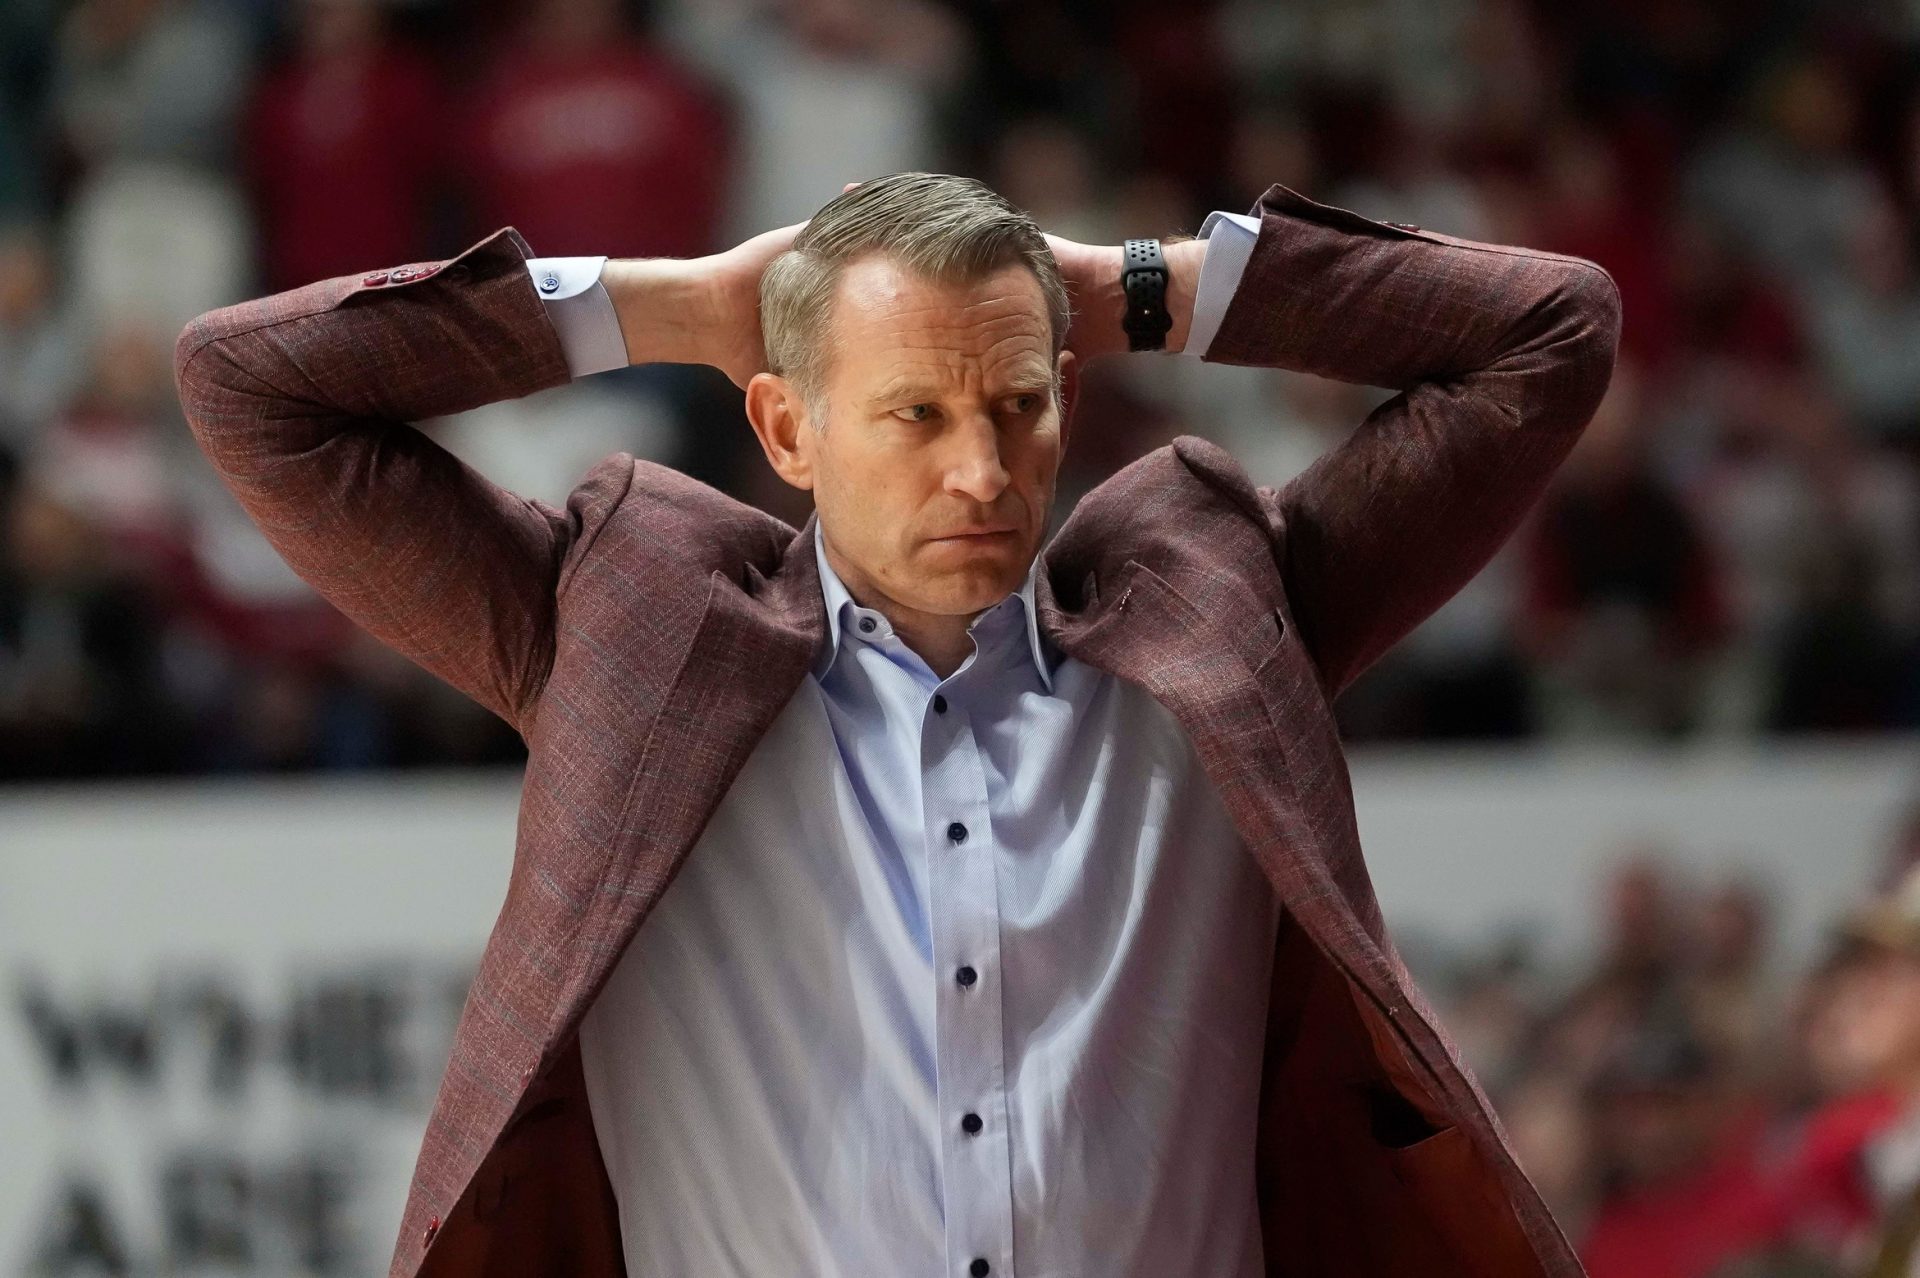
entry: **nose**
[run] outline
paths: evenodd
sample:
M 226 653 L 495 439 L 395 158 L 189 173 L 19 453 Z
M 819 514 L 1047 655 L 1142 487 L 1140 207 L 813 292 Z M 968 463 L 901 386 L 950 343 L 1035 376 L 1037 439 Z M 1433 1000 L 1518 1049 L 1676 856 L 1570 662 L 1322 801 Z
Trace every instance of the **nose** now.
M 956 451 L 947 468 L 945 486 L 950 493 L 982 503 L 991 503 L 1008 487 L 1010 476 L 1001 459 L 999 435 L 990 417 L 981 414 L 957 432 Z

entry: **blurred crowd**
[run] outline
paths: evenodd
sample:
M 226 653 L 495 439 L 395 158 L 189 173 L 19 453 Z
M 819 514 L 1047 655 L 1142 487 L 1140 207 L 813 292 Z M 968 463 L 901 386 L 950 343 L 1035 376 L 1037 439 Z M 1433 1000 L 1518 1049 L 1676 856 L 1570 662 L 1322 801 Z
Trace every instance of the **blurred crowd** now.
M 1244 210 L 1273 181 L 1382 220 L 1587 256 L 1609 268 L 1625 299 L 1624 351 L 1610 396 L 1539 514 L 1477 581 L 1351 691 L 1340 710 L 1349 739 L 1670 737 L 1899 730 L 1920 720 L 1920 7 L 1779 0 L 1288 0 L 1174 4 L 966 0 L 12 0 L 0 9 L 0 778 L 459 764 L 518 758 L 511 732 L 343 626 L 270 552 L 196 455 L 171 391 L 170 346 L 183 320 L 212 306 L 325 277 L 444 256 L 509 223 L 542 254 L 692 255 L 806 215 L 851 179 L 912 167 L 976 173 L 1063 234 L 1090 241 L 1193 231 L 1210 208 Z M 760 463 L 731 387 L 709 369 L 633 369 L 426 427 L 501 483 L 556 502 L 594 459 L 621 448 L 666 462 L 791 517 L 805 514 Z M 1097 368 L 1084 393 L 1063 498 L 1182 431 L 1215 437 L 1265 483 L 1283 483 L 1365 416 L 1379 392 L 1159 356 Z
M 1602 915 L 1597 958 L 1577 972 L 1558 972 L 1522 937 L 1465 960 L 1425 964 L 1457 1040 L 1506 1121 L 1516 1151 L 1585 1260 L 1591 1278 L 1913 1278 L 1920 1273 L 1920 807 L 1891 841 L 1876 891 L 1824 939 L 1807 971 L 1784 971 L 1763 886 L 1749 881 L 1682 882 L 1660 846 L 1629 848 L 1596 907 Z

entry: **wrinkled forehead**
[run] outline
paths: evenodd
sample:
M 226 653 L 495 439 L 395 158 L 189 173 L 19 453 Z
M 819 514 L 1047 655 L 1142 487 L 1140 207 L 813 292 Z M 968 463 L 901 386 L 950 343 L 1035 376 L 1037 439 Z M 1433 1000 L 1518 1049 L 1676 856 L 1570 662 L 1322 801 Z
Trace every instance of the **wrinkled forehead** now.
M 1004 378 L 1018 371 L 1050 378 L 1053 367 L 1051 321 L 1042 288 L 1030 268 L 1013 262 L 970 280 L 932 279 L 919 274 L 879 253 L 855 260 L 842 269 L 829 314 L 830 366 L 852 375 L 910 367 L 932 376 Z

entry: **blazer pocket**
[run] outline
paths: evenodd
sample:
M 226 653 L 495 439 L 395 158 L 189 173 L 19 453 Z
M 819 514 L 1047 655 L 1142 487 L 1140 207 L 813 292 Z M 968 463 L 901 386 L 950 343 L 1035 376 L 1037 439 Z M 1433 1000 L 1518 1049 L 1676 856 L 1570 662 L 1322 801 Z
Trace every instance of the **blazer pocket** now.
M 1466 1130 L 1450 1125 L 1411 1145 L 1385 1151 L 1386 1162 L 1454 1261 L 1447 1265 L 1438 1255 L 1424 1272 L 1434 1275 L 1534 1274 L 1542 1272 L 1540 1260 L 1517 1217 L 1513 1202 L 1490 1167 L 1482 1160 Z
M 1385 1149 L 1385 1156 L 1395 1175 L 1419 1201 L 1431 1208 L 1471 1195 L 1468 1187 L 1479 1173 L 1479 1166 L 1469 1138 L 1461 1129 L 1449 1126 L 1435 1129 L 1414 1143 Z
M 1366 1084 L 1364 1092 L 1370 1130 L 1374 1140 L 1383 1147 L 1396 1153 L 1412 1150 L 1454 1129 L 1431 1121 L 1420 1109 L 1391 1086 L 1383 1082 Z
M 1270 607 L 1259 626 L 1263 650 L 1256 660 L 1249 661 L 1257 683 L 1270 701 L 1276 704 L 1296 704 L 1304 694 L 1323 695 L 1318 672 L 1309 653 L 1282 607 Z

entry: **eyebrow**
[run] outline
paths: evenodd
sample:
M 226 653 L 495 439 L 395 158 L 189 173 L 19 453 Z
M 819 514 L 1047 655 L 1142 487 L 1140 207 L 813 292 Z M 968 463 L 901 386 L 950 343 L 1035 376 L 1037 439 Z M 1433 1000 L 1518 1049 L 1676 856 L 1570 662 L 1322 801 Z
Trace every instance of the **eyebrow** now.
M 867 405 L 876 407 L 888 403 L 911 403 L 934 402 L 942 398 L 942 391 L 925 382 L 903 379 L 886 384 L 877 392 L 868 398 Z M 1052 388 L 1052 377 L 1036 364 L 1026 364 L 1008 377 L 1000 394 L 1040 393 Z

